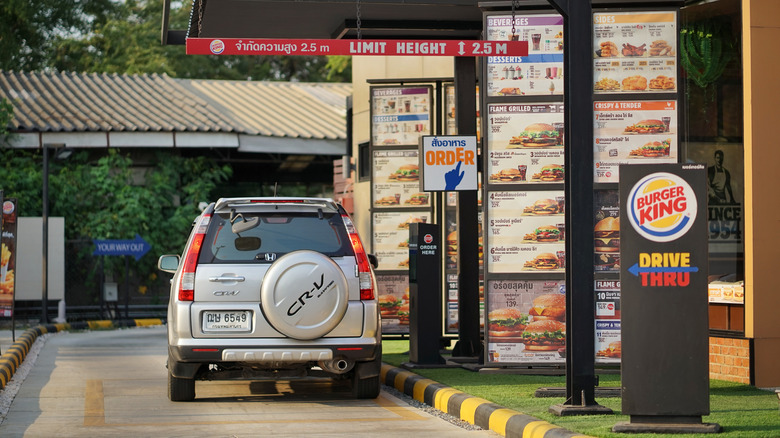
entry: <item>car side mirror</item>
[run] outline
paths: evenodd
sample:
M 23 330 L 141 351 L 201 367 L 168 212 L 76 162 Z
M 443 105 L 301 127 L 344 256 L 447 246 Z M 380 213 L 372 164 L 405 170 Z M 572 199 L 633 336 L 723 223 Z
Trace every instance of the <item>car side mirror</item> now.
M 179 264 L 179 255 L 163 255 L 159 257 L 157 265 L 158 269 L 162 271 L 174 274 L 178 268 Z
M 376 269 L 378 268 L 378 258 L 373 254 L 367 254 L 368 260 L 375 270 Z

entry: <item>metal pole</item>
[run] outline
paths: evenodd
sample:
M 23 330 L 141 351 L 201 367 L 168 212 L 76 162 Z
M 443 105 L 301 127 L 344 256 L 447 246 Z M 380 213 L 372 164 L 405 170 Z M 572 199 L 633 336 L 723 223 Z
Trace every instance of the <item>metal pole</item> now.
M 48 180 L 49 167 L 48 158 L 48 144 L 43 144 L 43 181 L 42 198 L 43 202 L 42 209 L 42 281 L 42 305 L 41 324 L 48 324 L 47 306 L 48 300 L 48 217 L 49 213 Z

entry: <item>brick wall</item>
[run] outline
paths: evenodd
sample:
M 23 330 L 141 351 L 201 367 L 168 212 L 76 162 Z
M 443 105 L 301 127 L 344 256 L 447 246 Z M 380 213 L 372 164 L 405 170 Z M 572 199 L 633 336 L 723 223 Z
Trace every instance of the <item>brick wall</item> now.
M 749 384 L 750 382 L 750 354 L 749 341 L 745 339 L 710 337 L 709 342 L 710 374 L 710 378 Z

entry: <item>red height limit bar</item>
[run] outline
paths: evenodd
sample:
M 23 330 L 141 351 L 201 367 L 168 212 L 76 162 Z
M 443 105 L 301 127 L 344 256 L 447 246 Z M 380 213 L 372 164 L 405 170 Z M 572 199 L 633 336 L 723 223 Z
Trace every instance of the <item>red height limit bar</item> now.
M 528 43 L 524 41 L 440 40 L 342 40 L 320 39 L 285 39 L 187 38 L 186 43 L 186 53 L 194 55 L 276 55 L 299 56 L 334 55 L 416 56 L 466 56 L 473 57 L 496 56 L 528 56 Z

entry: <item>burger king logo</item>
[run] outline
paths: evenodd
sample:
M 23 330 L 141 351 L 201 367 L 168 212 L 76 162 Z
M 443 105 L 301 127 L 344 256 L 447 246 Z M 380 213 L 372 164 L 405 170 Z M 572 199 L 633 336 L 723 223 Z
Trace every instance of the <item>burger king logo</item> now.
M 692 226 L 695 221 L 697 209 L 697 202 L 695 194 L 690 185 L 679 176 L 664 172 L 660 172 L 646 176 L 635 185 L 629 193 L 627 209 L 630 223 L 637 232 L 646 239 L 658 242 L 667 242 L 675 240 L 683 236 Z
M 212 53 L 217 55 L 222 53 L 225 49 L 225 45 L 223 41 L 218 39 L 216 39 L 210 42 L 210 50 Z

